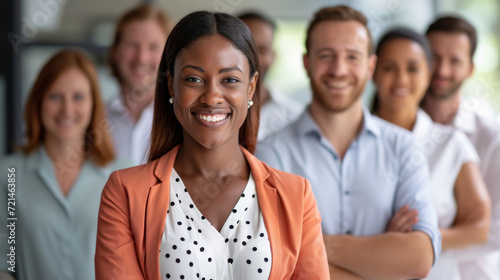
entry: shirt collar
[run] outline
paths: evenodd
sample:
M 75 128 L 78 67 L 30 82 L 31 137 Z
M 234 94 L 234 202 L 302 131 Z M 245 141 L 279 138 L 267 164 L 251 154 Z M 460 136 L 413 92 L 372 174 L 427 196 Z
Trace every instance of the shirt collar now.
M 298 135 L 302 136 L 313 135 L 319 138 L 320 138 L 322 134 L 321 130 L 317 124 L 312 117 L 309 111 L 310 106 L 307 106 L 306 108 L 297 120 L 296 123 L 295 127 L 297 128 Z
M 418 139 L 421 139 L 427 136 L 427 131 L 431 128 L 433 124 L 432 120 L 429 115 L 428 115 L 421 109 L 419 109 L 417 113 L 415 124 L 412 131 L 413 135 Z
M 313 134 L 319 137 L 322 135 L 321 129 L 319 127 L 312 117 L 309 111 L 309 105 L 306 109 L 298 119 L 296 124 L 297 124 L 299 135 L 306 135 Z M 376 136 L 380 136 L 380 128 L 377 124 L 375 118 L 378 118 L 372 115 L 364 105 L 363 108 L 363 122 L 361 130 L 359 135 L 365 134 L 363 133 L 368 132 Z
M 40 172 L 53 172 L 54 164 L 52 160 L 48 154 L 42 143 L 40 147 L 28 156 L 29 160 L 29 168 L 33 170 L 37 170 Z M 107 166 L 100 166 L 96 165 L 92 159 L 89 158 L 85 160 L 81 170 L 83 170 L 86 166 L 96 173 L 102 176 L 107 177 L 113 170 L 112 164 L 108 164 Z
M 379 118 L 370 113 L 368 109 L 364 105 L 363 107 L 363 123 L 362 128 L 360 134 L 364 133 L 365 131 L 370 133 L 378 137 L 380 134 L 380 128 L 375 119 L 375 118 Z
M 473 110 L 472 109 L 468 109 L 464 107 L 463 102 L 461 102 L 457 113 L 453 121 L 452 125 L 456 128 L 466 133 L 473 133 L 476 129 L 475 118 L 475 114 Z
M 111 100 L 110 105 L 110 110 L 116 113 L 126 113 L 127 111 L 125 105 L 121 96 L 121 94 L 118 94 Z
M 270 101 L 277 102 L 275 103 L 280 103 L 286 101 L 286 99 L 282 94 L 281 92 L 276 89 L 272 87 L 268 87 L 267 89 L 270 97 Z
M 113 98 L 109 104 L 109 107 L 110 111 L 114 112 L 114 113 L 129 115 L 129 113 L 123 101 L 122 95 L 120 94 L 119 94 Z M 143 113 L 145 112 L 149 112 L 153 113 L 154 111 L 154 100 L 144 109 Z

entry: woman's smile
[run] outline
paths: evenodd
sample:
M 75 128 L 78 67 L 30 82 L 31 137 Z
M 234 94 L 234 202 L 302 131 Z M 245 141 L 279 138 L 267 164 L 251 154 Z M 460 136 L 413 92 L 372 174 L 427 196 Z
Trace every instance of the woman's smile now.
M 192 113 L 196 116 L 196 120 L 202 125 L 208 127 L 218 127 L 222 126 L 228 121 L 230 114 L 226 113 L 209 113 L 211 112 L 203 113 L 200 112 L 196 113 Z

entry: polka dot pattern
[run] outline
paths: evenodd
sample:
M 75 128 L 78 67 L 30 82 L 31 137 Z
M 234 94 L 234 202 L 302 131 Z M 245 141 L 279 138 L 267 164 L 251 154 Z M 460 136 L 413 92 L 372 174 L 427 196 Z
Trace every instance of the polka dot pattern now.
M 164 233 L 162 237 L 160 249 L 160 270 L 162 279 L 259 279 L 268 279 L 270 273 L 272 261 L 271 250 L 269 240 L 262 215 L 258 203 L 254 181 L 251 174 L 248 183 L 235 206 L 231 211 L 220 232 L 215 229 L 199 210 L 189 194 L 180 177 L 173 169 L 170 180 L 170 198 Z

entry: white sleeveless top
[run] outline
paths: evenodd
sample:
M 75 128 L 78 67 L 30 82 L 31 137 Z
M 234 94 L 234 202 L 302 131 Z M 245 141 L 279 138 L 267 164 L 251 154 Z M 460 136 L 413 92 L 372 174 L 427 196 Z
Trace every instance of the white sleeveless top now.
M 219 233 L 201 213 L 191 198 L 177 172 L 173 168 L 170 180 L 170 205 L 167 214 L 164 232 L 162 236 L 159 255 L 159 262 L 161 279 L 237 279 L 248 280 L 269 279 L 272 259 L 270 242 L 259 205 L 254 181 L 251 174 L 243 192 Z M 207 196 L 216 195 L 216 192 L 207 189 Z
M 468 139 L 465 134 L 450 127 L 443 126 L 432 122 L 432 120 L 424 111 L 420 109 L 417 115 L 417 119 L 413 131 L 420 148 L 426 156 L 429 164 L 430 174 L 430 180 L 429 185 L 432 193 L 434 205 L 438 216 L 438 224 L 440 228 L 448 228 L 452 225 L 457 213 L 457 206 L 454 194 L 455 182 L 463 165 L 469 162 L 478 163 L 479 159 L 473 146 Z M 449 250 L 444 250 L 438 257 L 426 280 L 460 280 L 459 262 L 451 255 Z

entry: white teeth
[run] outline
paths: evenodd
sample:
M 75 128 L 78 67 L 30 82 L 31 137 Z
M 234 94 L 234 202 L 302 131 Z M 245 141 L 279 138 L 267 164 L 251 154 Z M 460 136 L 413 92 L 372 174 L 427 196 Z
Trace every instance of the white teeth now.
M 196 116 L 200 119 L 210 122 L 218 122 L 224 120 L 226 118 L 227 114 L 223 114 L 209 115 L 204 115 L 196 114 Z
M 57 123 L 62 126 L 72 126 L 74 123 L 74 121 L 72 120 L 58 120 Z
M 404 88 L 397 88 L 392 91 L 394 93 L 392 94 L 399 95 L 404 95 L 408 94 L 408 90 Z
M 329 82 L 327 83 L 329 87 L 338 88 L 344 88 L 348 86 L 348 83 L 346 82 Z
M 150 73 L 150 67 L 148 66 L 136 66 L 138 67 L 134 67 L 132 71 L 136 74 L 141 75 L 145 75 Z

